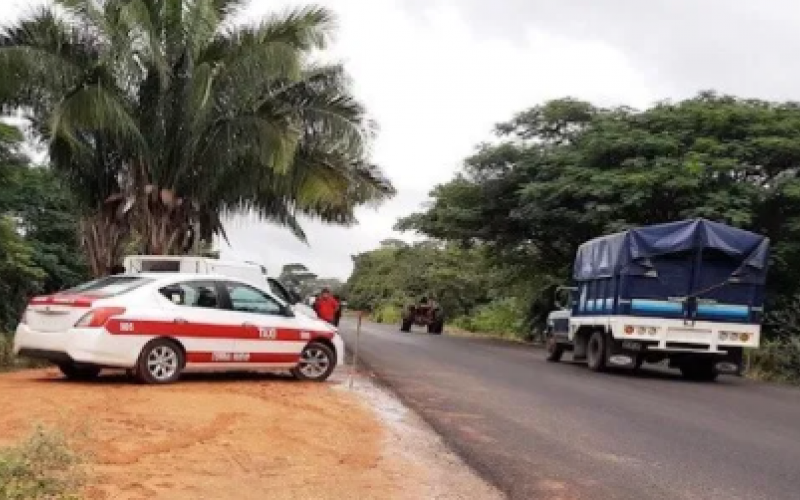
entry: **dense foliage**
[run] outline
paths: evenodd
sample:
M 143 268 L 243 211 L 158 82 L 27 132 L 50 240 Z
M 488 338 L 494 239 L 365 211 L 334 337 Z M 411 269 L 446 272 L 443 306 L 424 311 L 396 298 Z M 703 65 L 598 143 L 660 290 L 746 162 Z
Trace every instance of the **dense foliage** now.
M 105 274 L 133 240 L 143 253 L 182 253 L 224 231 L 221 219 L 231 212 L 249 212 L 288 227 L 301 238 L 300 214 L 340 225 L 354 223 L 354 207 L 393 195 L 393 187 L 368 159 L 374 127 L 361 104 L 352 96 L 349 79 L 340 65 L 315 63 L 314 53 L 325 48 L 335 29 L 333 13 L 318 7 L 299 8 L 243 26 L 237 17 L 247 0 L 54 0 L 52 4 L 0 31 L 0 112 L 23 112 L 32 124 L 32 130 L 47 144 L 54 169 L 62 173 L 81 205 L 81 236 L 93 274 Z
M 464 249 L 454 245 L 445 245 L 431 241 L 408 245 L 398 240 L 387 240 L 382 243 L 381 248 L 354 256 L 354 270 L 345 288 L 345 295 L 351 308 L 372 312 L 375 319 L 386 322 L 398 321 L 401 307 L 425 296 L 435 298 L 442 306 L 449 321 L 467 329 L 509 333 L 522 331 L 521 321 L 525 316 L 521 302 L 508 298 L 509 267 L 493 265 L 491 259 L 478 249 Z M 508 320 L 496 321 L 501 316 Z M 524 289 L 516 291 L 524 295 Z
M 63 188 L 57 174 L 47 168 L 31 166 L 18 150 L 21 137 L 9 127 L 1 126 L 0 132 L 5 131 L 5 141 L 0 137 L 0 278 L 0 333 L 11 331 L 16 324 L 27 301 L 32 294 L 53 292 L 76 284 L 85 279 L 87 270 L 78 240 L 77 213 L 74 202 L 68 191 Z
M 454 180 L 433 189 L 430 209 L 400 220 L 398 229 L 417 231 L 433 238 L 483 250 L 496 262 L 518 267 L 509 285 L 527 287 L 529 293 L 531 320 L 539 323 L 552 307 L 553 287 L 569 280 L 573 256 L 578 245 L 588 239 L 632 226 L 703 216 L 768 235 L 774 244 L 768 287 L 768 308 L 775 312 L 787 308 L 800 287 L 800 104 L 772 103 L 704 93 L 690 100 L 676 103 L 664 102 L 642 112 L 626 108 L 603 109 L 572 99 L 553 101 L 518 114 L 509 122 L 498 125 L 494 142 L 480 146 Z

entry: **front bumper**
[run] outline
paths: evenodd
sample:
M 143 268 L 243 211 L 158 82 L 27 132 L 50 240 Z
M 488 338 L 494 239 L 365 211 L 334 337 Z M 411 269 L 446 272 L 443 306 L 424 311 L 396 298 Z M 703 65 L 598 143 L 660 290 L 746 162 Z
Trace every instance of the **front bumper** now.
M 133 368 L 144 345 L 148 339 L 142 338 L 117 336 L 113 337 L 102 329 L 90 328 L 74 328 L 61 332 L 44 332 L 32 330 L 26 324 L 20 324 L 17 329 L 14 339 L 14 353 L 20 356 L 47 360 L 56 363 L 74 363 L 116 368 Z
M 337 333 L 331 340 L 335 348 L 337 359 L 337 366 L 344 366 L 345 362 L 345 347 L 344 342 L 341 336 Z

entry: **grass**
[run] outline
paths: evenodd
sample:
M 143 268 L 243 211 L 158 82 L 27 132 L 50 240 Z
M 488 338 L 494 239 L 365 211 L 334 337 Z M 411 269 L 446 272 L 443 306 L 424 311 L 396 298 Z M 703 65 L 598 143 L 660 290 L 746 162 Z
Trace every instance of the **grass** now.
M 759 380 L 793 384 L 800 384 L 800 338 L 796 337 L 763 341 L 760 349 L 749 352 L 750 360 L 747 376 Z
M 19 358 L 14 355 L 13 350 L 13 340 L 11 336 L 0 332 L 0 372 L 4 372 L 27 369 L 34 368 L 40 368 L 50 365 L 45 362 L 38 362 Z
M 42 499 L 71 500 L 80 498 L 80 490 L 84 483 L 84 477 L 82 467 L 84 461 L 82 456 L 71 448 L 65 436 L 59 432 L 46 430 L 38 426 L 31 436 L 17 447 L 0 448 L 0 500 L 37 500 Z

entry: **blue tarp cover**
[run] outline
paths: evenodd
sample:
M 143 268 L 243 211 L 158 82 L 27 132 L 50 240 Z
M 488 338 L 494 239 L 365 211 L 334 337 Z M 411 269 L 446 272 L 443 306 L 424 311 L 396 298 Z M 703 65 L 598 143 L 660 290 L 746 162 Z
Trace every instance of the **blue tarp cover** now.
M 647 259 L 667 254 L 696 249 L 710 248 L 718 250 L 739 260 L 743 264 L 736 274 L 745 281 L 753 283 L 762 283 L 766 273 L 769 255 L 769 238 L 723 224 L 703 219 L 694 219 L 637 228 L 593 239 L 580 246 L 577 252 L 572 277 L 578 281 L 606 278 L 622 274 L 641 275 L 651 268 Z

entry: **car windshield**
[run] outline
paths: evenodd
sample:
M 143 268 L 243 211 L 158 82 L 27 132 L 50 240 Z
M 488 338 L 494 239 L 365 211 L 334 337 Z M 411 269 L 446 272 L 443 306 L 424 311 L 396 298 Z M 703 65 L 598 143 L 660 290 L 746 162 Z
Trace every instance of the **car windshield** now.
M 151 279 L 135 276 L 110 276 L 91 281 L 77 286 L 60 293 L 69 294 L 82 294 L 103 297 L 112 297 L 135 289 L 143 285 L 152 281 Z

